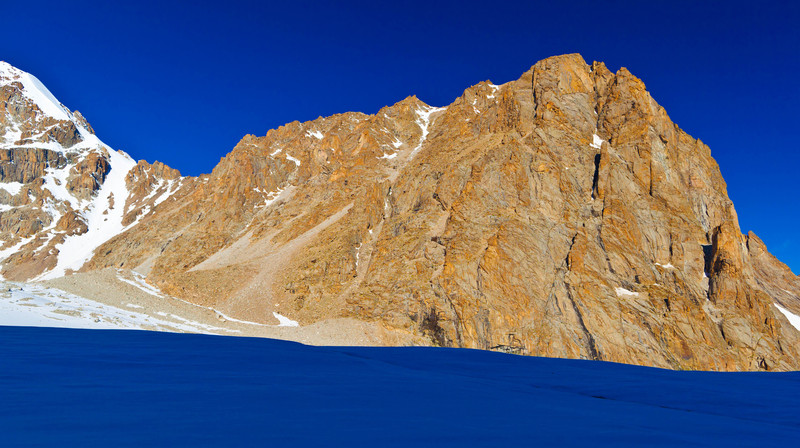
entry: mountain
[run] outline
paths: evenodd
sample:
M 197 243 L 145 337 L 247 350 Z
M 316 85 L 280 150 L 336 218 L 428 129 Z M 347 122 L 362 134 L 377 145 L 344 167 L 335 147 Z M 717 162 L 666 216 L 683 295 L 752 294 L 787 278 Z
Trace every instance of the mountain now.
M 590 64 L 574 53 L 542 60 L 516 80 L 499 86 L 487 81 L 471 87 L 447 107 L 435 108 L 412 96 L 370 115 L 351 112 L 303 123 L 293 122 L 260 136 L 246 135 L 209 175 L 186 177 L 159 163 L 138 162 L 101 144 L 81 115 L 69 112 L 33 77 L 4 64 L 2 74 L 4 151 L 0 167 L 0 231 L 4 239 L 2 275 L 12 280 L 53 279 L 76 270 L 90 274 L 110 268 L 135 271 L 166 294 L 248 321 L 275 324 L 280 314 L 307 326 L 344 318 L 365 322 L 382 344 L 424 344 L 488 349 L 542 356 L 595 359 L 681 369 L 734 370 L 800 370 L 800 335 L 787 318 L 800 314 L 800 280 L 752 233 L 743 236 L 719 168 L 706 145 L 682 131 L 626 68 L 611 73 L 601 62 Z

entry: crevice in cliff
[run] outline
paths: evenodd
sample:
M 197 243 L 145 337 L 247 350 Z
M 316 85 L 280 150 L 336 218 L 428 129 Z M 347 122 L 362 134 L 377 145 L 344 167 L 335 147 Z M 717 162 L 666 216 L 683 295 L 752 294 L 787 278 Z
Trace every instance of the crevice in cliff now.
M 592 200 L 596 199 L 597 195 L 598 186 L 599 178 L 599 171 L 601 158 L 601 154 L 599 153 L 594 156 L 594 170 L 592 182 L 592 189 L 591 198 Z
M 571 251 L 575 244 L 578 233 L 577 231 L 572 237 L 570 243 L 567 253 L 561 265 L 557 268 L 556 274 L 550 294 L 547 300 L 545 314 L 547 311 L 548 305 L 551 299 L 555 299 L 555 288 L 558 282 L 563 283 L 567 297 L 577 318 L 580 329 L 586 338 L 586 348 L 591 360 L 600 360 L 600 354 L 597 348 L 594 338 L 586 326 L 581 312 L 572 294 L 571 286 L 565 277 L 570 268 L 570 262 L 569 262 Z M 556 308 L 561 311 L 558 306 L 558 300 L 555 300 Z
M 710 245 L 702 245 L 703 252 L 704 258 L 704 273 L 707 277 L 712 271 L 712 265 L 714 253 L 713 252 L 713 245 L 709 244 Z
M 611 262 L 609 255 L 602 237 L 602 225 L 601 223 L 598 229 L 598 233 L 597 240 L 599 245 L 602 250 L 610 273 L 612 274 L 616 274 Z
M 444 342 L 441 346 L 452 346 L 463 347 L 463 338 L 461 330 L 463 323 L 461 318 L 450 296 L 438 282 L 430 281 L 429 283 L 433 292 L 435 297 L 448 305 L 453 316 L 451 320 L 455 334 L 455 340 L 453 341 L 447 337 L 447 331 L 439 324 L 440 320 L 438 316 L 436 322 L 441 327 L 443 332 Z M 423 312 L 422 314 L 425 314 L 425 308 L 423 304 L 422 308 Z M 432 309 L 436 309 L 435 305 L 432 305 Z
M 713 245 L 702 245 L 703 254 L 704 258 L 703 277 L 703 284 L 705 288 L 706 294 L 706 300 L 713 302 L 712 297 L 712 291 L 711 276 L 713 275 L 712 270 L 712 265 L 714 256 L 713 249 Z M 724 333 L 723 336 L 724 339 Z
M 426 310 L 423 309 L 422 318 L 420 324 L 420 329 L 424 335 L 428 336 L 433 343 L 443 347 L 447 345 L 447 340 L 445 332 L 439 323 L 439 313 L 434 306 Z
M 581 312 L 577 304 L 572 295 L 570 285 L 565 283 L 567 296 L 576 315 L 580 327 L 587 339 L 586 347 L 591 360 L 602 360 L 596 346 L 594 338 L 586 326 Z
M 570 261 L 569 263 L 570 254 L 575 243 L 576 238 L 578 234 L 576 232 L 571 239 L 570 245 L 568 249 L 567 254 L 565 257 L 564 262 L 564 267 L 565 265 L 568 271 L 570 268 Z
M 721 335 L 723 339 L 727 344 L 728 346 L 732 346 L 732 342 L 728 340 L 724 330 L 724 326 L 723 325 L 724 321 L 720 321 L 717 325 Z
M 436 200 L 438 204 L 439 204 L 443 212 L 448 210 L 448 208 L 444 202 L 436 192 L 434 192 L 432 196 L 434 200 Z
M 463 339 L 461 329 L 463 325 L 463 322 L 454 304 L 450 298 L 448 294 L 444 294 L 446 299 L 451 308 L 454 318 L 453 323 L 456 339 L 456 343 L 458 347 L 463 347 Z

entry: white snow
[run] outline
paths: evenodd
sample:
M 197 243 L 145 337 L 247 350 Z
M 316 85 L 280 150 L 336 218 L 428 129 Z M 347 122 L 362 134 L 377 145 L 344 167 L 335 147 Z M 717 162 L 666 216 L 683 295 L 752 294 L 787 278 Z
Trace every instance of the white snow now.
M 495 96 L 500 87 L 500 86 L 489 83 L 488 86 L 492 89 L 492 93 L 488 95 L 487 94 L 487 98 L 491 99 L 495 98 Z
M 314 130 L 314 131 L 309 130 L 306 132 L 306 136 L 318 138 L 316 139 L 322 139 L 324 136 L 324 134 L 318 130 Z
M 69 121 L 72 115 L 35 76 L 18 69 L 3 61 L 0 61 L 0 85 L 6 85 L 12 82 L 19 82 L 23 85 L 22 93 L 35 104 L 45 114 L 58 120 L 64 120 Z
M 158 198 L 155 199 L 153 203 L 153 207 L 157 206 L 178 191 L 183 181 L 183 177 L 181 177 L 179 181 L 175 183 L 175 180 L 171 180 L 167 181 L 167 188 L 165 192 L 161 194 Z
M 182 331 L 200 333 L 210 333 L 215 330 L 236 333 L 240 331 L 216 327 L 189 320 L 183 317 L 161 311 L 154 312 L 159 316 L 171 319 L 165 320 L 144 313 L 111 306 L 53 288 L 29 283 L 5 282 L 0 285 L 0 325 L 100 329 L 138 329 L 162 331 Z M 279 321 L 279 325 L 267 325 L 232 318 L 210 307 L 204 307 L 180 300 L 182 302 L 213 311 L 218 315 L 229 321 L 253 325 L 272 327 L 298 327 L 299 323 L 276 312 L 272 315 Z M 134 280 L 125 279 L 118 274 L 118 279 L 160 298 L 179 300 L 164 295 L 157 289 L 145 283 L 143 275 L 133 272 Z M 125 308 L 144 309 L 140 304 L 127 303 Z
M 421 136 L 418 145 L 410 152 L 409 159 L 413 157 L 422 147 L 423 143 L 426 141 L 429 130 L 430 118 L 432 114 L 447 109 L 443 107 L 439 108 L 427 106 L 415 111 L 419 118 L 417 123 L 421 130 Z
M 269 155 L 273 157 L 278 154 L 284 149 L 282 148 L 278 148 L 273 152 Z
M 286 317 L 276 312 L 273 312 L 273 316 L 280 321 L 278 326 L 285 327 L 297 327 L 299 326 L 298 322 L 297 322 Z
M 784 315 L 793 327 L 800 331 L 800 316 L 793 314 L 793 313 L 777 304 L 774 304 L 777 309 Z
M 255 322 L 242 320 L 231 317 L 223 313 L 212 307 L 207 307 L 195 304 L 190 302 L 166 295 L 157 288 L 147 283 L 144 276 L 134 271 L 130 271 L 135 279 L 131 280 L 122 277 L 118 270 L 117 279 L 123 282 L 131 285 L 155 297 L 175 300 L 200 308 L 209 310 L 228 321 L 251 325 L 262 326 L 268 327 L 273 325 L 262 324 Z M 299 326 L 298 323 L 282 316 L 278 318 L 280 322 L 278 326 Z M 166 316 L 166 313 L 158 312 L 159 315 Z M 128 304 L 130 306 L 135 308 L 140 306 Z M 183 319 L 177 316 L 171 315 L 174 318 Z M 277 194 L 283 191 L 281 188 Z
M 296 166 L 299 166 L 301 162 L 297 159 L 288 154 L 286 154 L 286 158 L 291 161 L 295 163 Z
M 250 325 L 263 326 L 269 327 L 270 325 L 249 321 L 233 318 L 211 307 L 203 307 L 198 305 L 192 304 L 193 305 L 210 310 L 214 312 L 218 315 L 226 320 Z M 190 304 L 190 302 L 184 302 Z M 179 298 L 175 300 L 180 300 Z
M 40 275 L 36 280 L 45 280 L 64 276 L 67 269 L 77 270 L 92 257 L 96 248 L 126 229 L 122 224 L 124 209 L 129 193 L 127 189 L 125 179 L 128 172 L 136 165 L 135 161 L 122 151 L 109 150 L 109 161 L 111 169 L 93 201 L 82 214 L 87 223 L 88 230 L 85 234 L 68 236 L 63 243 L 56 246 L 59 251 L 57 264 L 53 269 Z
M 24 97 L 36 105 L 41 112 L 34 119 L 38 121 L 45 117 L 50 117 L 63 121 L 71 121 L 76 127 L 81 137 L 81 141 L 69 148 L 64 148 L 57 142 L 46 139 L 44 135 L 50 128 L 45 129 L 38 134 L 31 136 L 33 143 L 21 145 L 14 145 L 14 142 L 21 138 L 21 133 L 17 123 L 11 123 L 4 136 L 2 146 L 7 147 L 11 145 L 22 148 L 40 148 L 63 152 L 68 149 L 70 153 L 93 149 L 103 146 L 102 142 L 86 128 L 85 124 L 80 120 L 76 119 L 74 115 L 54 97 L 50 91 L 35 77 L 4 62 L 0 62 L 0 87 L 17 81 L 22 84 L 21 92 Z M 61 126 L 56 124 L 50 127 Z
M 73 167 L 70 164 L 62 168 L 46 168 L 44 176 L 44 188 L 50 191 L 50 192 L 56 200 L 67 202 L 71 205 L 73 209 L 79 209 L 86 205 L 70 194 L 66 187 L 70 169 Z
M 100 152 L 106 155 L 111 169 L 102 185 L 93 198 L 81 201 L 67 190 L 67 179 L 75 163 L 68 164 L 60 168 L 48 167 L 43 176 L 43 188 L 49 191 L 55 202 L 48 200 L 42 207 L 52 218 L 54 224 L 60 218 L 67 204 L 85 220 L 89 229 L 87 233 L 68 237 L 65 241 L 57 246 L 58 260 L 55 269 L 40 275 L 38 279 L 47 279 L 61 276 L 69 269 L 78 269 L 90 258 L 97 247 L 114 236 L 125 230 L 121 223 L 128 195 L 125 180 L 127 174 L 136 162 L 123 152 L 110 149 L 52 95 L 48 89 L 32 75 L 15 68 L 4 62 L 0 62 L 0 85 L 18 82 L 22 85 L 21 93 L 42 111 L 34 119 L 39 120 L 45 116 L 74 123 L 82 139 L 70 148 L 65 148 L 45 137 L 46 129 L 32 137 L 33 143 L 20 146 L 49 149 L 70 155 L 69 159 L 76 163 L 92 152 Z M 18 192 L 21 186 L 16 183 L 7 183 L 0 186 L 8 192 Z M 157 199 L 158 203 L 168 198 L 174 191 L 171 184 L 166 193 Z M 3 140 L 6 147 L 19 137 L 13 135 L 10 143 L 8 130 Z M 0 259 L 8 257 L 10 249 L 17 250 L 19 245 L 0 252 Z M 12 134 L 19 132 L 18 124 L 12 122 L 9 128 Z M 39 231 L 39 236 L 50 229 Z
M 616 287 L 615 291 L 618 297 L 638 297 L 639 293 L 628 290 L 624 288 Z
M 206 333 L 212 330 L 225 330 L 223 329 L 181 319 L 181 323 L 166 321 L 142 313 L 115 307 L 71 294 L 57 289 L 26 283 L 7 282 L 3 284 L 0 293 L 0 325 L 13 326 L 53 327 L 99 329 L 142 329 L 162 331 L 182 331 Z M 138 305 L 128 304 L 127 307 L 136 308 Z
M 392 144 L 396 149 L 402 146 L 403 142 L 398 139 L 395 136 L 395 140 L 392 143 Z
M 163 202 L 180 189 L 180 188 L 185 177 L 180 177 L 177 182 L 173 179 L 167 181 L 163 178 L 159 178 L 148 194 L 133 204 L 130 204 L 129 210 L 134 209 L 139 204 L 144 203 L 158 195 L 154 200 L 152 206 L 153 208 Z M 151 211 L 151 207 L 149 205 L 145 205 L 137 214 L 136 223 L 138 223 L 141 218 L 145 216 Z
M 384 159 L 394 159 L 396 156 L 397 158 L 397 153 L 390 154 L 386 153 L 385 153 L 379 158 Z
M 8 192 L 12 196 L 16 196 L 22 188 L 23 184 L 19 182 L 6 182 L 4 183 L 0 183 L 0 188 Z
M 600 138 L 597 134 L 593 134 L 593 142 L 589 145 L 592 147 L 597 149 L 601 149 L 601 146 L 604 140 Z
M 138 273 L 132 271 L 132 274 L 135 280 L 130 280 L 123 277 L 117 273 L 117 279 L 123 282 L 131 285 L 137 288 L 150 295 L 161 298 L 164 298 L 164 296 L 159 289 L 154 287 L 145 282 L 145 277 Z
M 284 191 L 284 188 L 280 188 L 273 192 L 266 193 L 265 203 L 261 205 L 257 205 L 256 208 L 262 208 L 267 207 L 276 201 Z
M 655 263 L 655 265 L 659 266 L 665 269 L 674 269 L 674 266 L 670 263 L 663 265 L 659 263 Z

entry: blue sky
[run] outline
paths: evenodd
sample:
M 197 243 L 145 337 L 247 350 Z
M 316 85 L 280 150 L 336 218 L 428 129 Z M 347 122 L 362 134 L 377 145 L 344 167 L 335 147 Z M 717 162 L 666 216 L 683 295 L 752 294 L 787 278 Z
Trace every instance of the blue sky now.
M 68 108 L 81 110 L 105 142 L 140 159 L 160 160 L 190 176 L 209 171 L 246 133 L 261 135 L 283 123 L 352 110 L 372 113 L 413 93 L 435 107 L 448 104 L 467 87 L 487 78 L 499 84 L 516 78 L 538 60 L 557 54 L 580 52 L 587 61 L 603 60 L 613 71 L 624 65 L 643 80 L 652 94 L 680 127 L 709 145 L 724 174 L 744 232 L 752 229 L 766 242 L 770 251 L 800 273 L 800 236 L 795 232 L 800 216 L 798 125 L 800 118 L 800 56 L 800 6 L 791 2 L 670 2 L 473 2 L 469 1 L 415 2 L 179 2 L 143 0 L 124 3 L 75 1 L 4 2 L 0 42 L 0 58 L 39 77 Z

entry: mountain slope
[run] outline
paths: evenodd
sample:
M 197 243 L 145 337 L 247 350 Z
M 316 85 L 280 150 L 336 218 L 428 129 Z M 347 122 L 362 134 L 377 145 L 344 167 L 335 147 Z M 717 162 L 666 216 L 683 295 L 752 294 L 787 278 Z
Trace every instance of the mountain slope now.
M 274 324 L 275 311 L 304 325 L 345 316 L 375 323 L 393 332 L 421 337 L 436 345 L 482 348 L 537 355 L 598 359 L 674 368 L 737 370 L 800 369 L 799 334 L 773 302 L 800 315 L 800 281 L 752 235 L 743 236 L 718 167 L 707 146 L 680 130 L 647 92 L 643 83 L 624 68 L 613 74 L 601 63 L 588 64 L 577 54 L 542 60 L 516 80 L 499 86 L 486 82 L 471 87 L 446 108 L 433 108 L 412 96 L 373 115 L 347 113 L 303 123 L 292 122 L 261 137 L 247 135 L 207 177 L 171 179 L 170 200 L 156 204 L 151 199 L 167 183 L 145 163 L 127 174 L 125 187 L 141 200 L 128 200 L 119 233 L 98 247 L 82 271 L 111 267 L 135 269 L 166 293 L 247 320 Z M 12 257 L 5 261 L 3 274 L 18 279 L 41 274 Z M 61 274 L 56 263 L 42 277 Z

